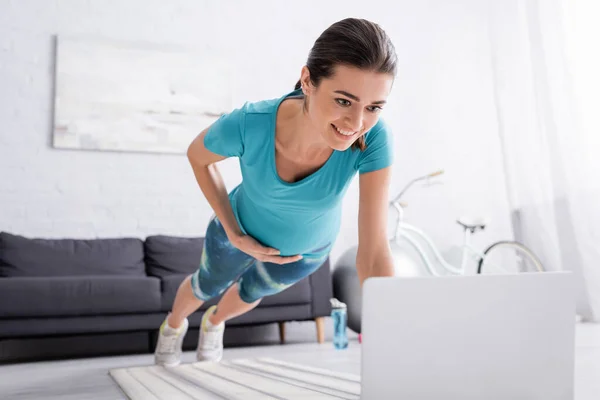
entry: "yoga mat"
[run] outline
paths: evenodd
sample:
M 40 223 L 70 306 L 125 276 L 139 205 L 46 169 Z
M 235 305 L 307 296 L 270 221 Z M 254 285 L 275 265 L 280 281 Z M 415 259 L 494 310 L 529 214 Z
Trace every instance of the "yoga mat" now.
M 265 399 L 360 399 L 360 376 L 287 362 L 267 357 L 256 358 L 216 362 L 198 362 L 169 368 L 153 365 L 149 366 L 113 369 L 108 372 L 130 400 L 150 400 L 229 399 L 252 400 Z

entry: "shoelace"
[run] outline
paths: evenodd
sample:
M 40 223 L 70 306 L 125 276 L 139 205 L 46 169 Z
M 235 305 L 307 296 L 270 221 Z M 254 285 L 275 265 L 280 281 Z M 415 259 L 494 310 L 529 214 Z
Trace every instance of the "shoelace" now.
M 159 345 L 159 353 L 168 353 L 173 352 L 177 342 L 178 336 L 179 335 L 163 335 L 161 338 Z

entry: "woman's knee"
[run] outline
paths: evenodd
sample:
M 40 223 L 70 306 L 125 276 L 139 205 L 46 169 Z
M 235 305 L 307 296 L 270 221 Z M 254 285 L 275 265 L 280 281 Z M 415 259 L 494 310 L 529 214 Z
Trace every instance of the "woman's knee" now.
M 263 299 L 263 297 L 264 297 L 275 294 L 277 293 L 261 293 L 253 292 L 246 290 L 244 290 L 243 286 L 240 286 L 239 289 L 238 293 L 240 298 L 243 302 L 248 304 L 252 304 Z
M 322 265 L 326 258 L 321 258 L 312 260 L 302 260 L 291 265 L 281 265 L 257 261 L 254 265 L 243 274 L 238 282 L 239 286 L 240 298 L 246 302 L 253 302 L 260 298 L 277 294 L 287 289 L 314 272 Z
M 262 300 L 263 296 L 259 295 L 256 295 L 256 293 L 252 293 L 248 291 L 246 287 L 242 284 L 243 280 L 241 279 L 230 287 L 232 288 L 228 289 L 229 290 L 233 289 L 237 292 L 237 296 L 243 303 L 250 304 L 254 304 Z
M 279 293 L 293 285 L 295 281 L 282 280 L 273 278 L 265 268 L 263 262 L 257 262 L 254 266 L 245 273 L 238 281 L 238 289 L 240 297 L 245 303 L 252 303 L 264 297 L 274 295 Z
M 244 282 L 243 277 L 238 283 L 237 288 L 238 286 L 238 293 L 239 297 L 243 302 L 248 304 L 252 304 L 258 301 L 262 300 L 263 297 L 270 295 L 262 291 L 261 291 L 248 287 Z
M 192 274 L 190 282 L 192 288 L 192 292 L 196 298 L 203 301 L 207 301 L 222 294 L 233 282 L 233 279 L 227 282 L 219 281 L 212 281 L 209 279 L 202 279 L 199 269 L 196 273 Z

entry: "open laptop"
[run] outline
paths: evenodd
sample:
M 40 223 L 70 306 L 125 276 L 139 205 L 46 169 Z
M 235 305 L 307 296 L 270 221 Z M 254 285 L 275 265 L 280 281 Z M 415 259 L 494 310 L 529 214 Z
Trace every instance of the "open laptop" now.
M 574 385 L 575 298 L 573 277 L 570 272 L 545 272 L 513 275 L 488 275 L 404 278 L 370 278 L 364 282 L 362 304 L 361 399 L 370 400 L 402 399 L 417 400 L 423 399 L 534 400 L 573 399 Z

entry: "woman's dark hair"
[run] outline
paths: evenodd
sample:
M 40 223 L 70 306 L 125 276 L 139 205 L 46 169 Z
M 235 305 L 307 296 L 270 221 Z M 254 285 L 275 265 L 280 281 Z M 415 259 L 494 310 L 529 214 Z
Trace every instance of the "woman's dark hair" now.
M 316 87 L 324 79 L 331 77 L 334 72 L 334 68 L 339 65 L 344 65 L 366 70 L 396 75 L 397 58 L 393 44 L 383 29 L 379 25 L 364 19 L 348 18 L 335 23 L 325 30 L 315 42 L 309 54 L 306 64 L 309 71 L 311 83 Z M 364 135 L 351 146 L 362 150 L 366 149 Z M 295 86 L 296 90 L 301 88 L 300 79 Z

